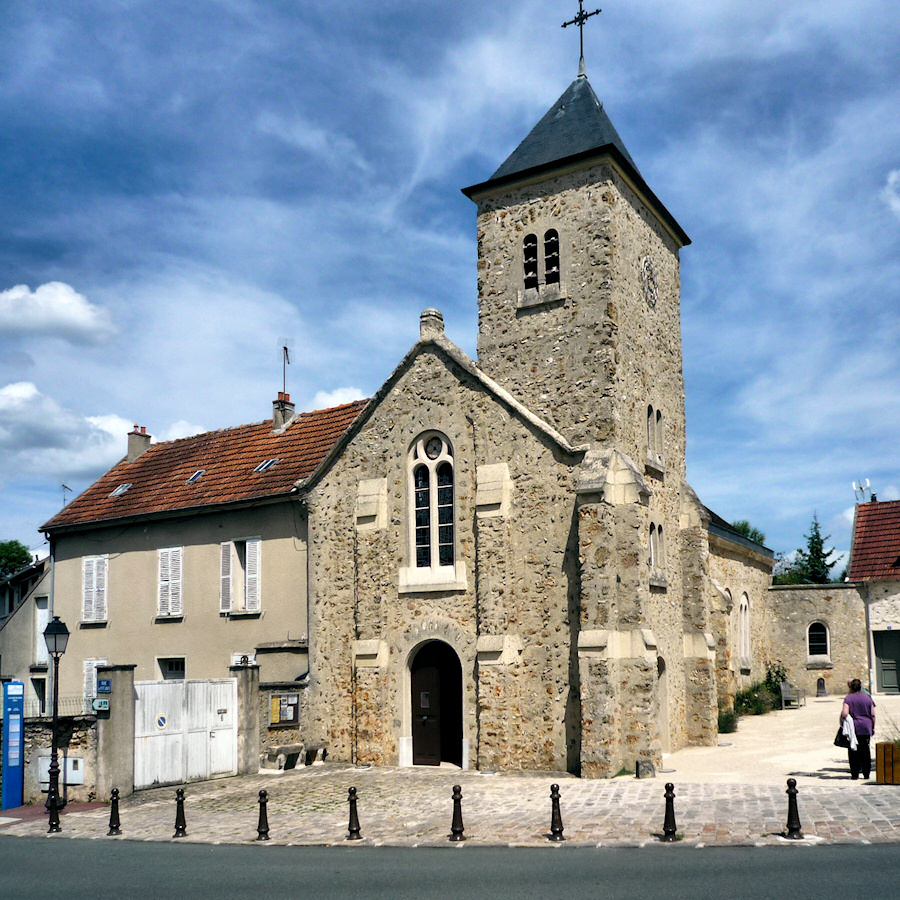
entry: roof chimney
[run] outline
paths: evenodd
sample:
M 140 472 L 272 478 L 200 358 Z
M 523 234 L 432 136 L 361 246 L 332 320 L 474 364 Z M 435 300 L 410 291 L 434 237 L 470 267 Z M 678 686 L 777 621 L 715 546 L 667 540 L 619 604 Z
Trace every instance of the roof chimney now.
M 433 338 L 444 335 L 444 322 L 442 314 L 437 309 L 429 308 L 423 311 L 420 316 L 420 340 L 434 339 Z
M 151 441 L 151 436 L 146 433 L 146 427 L 135 424 L 132 432 L 128 433 L 127 458 L 127 463 L 132 463 L 142 455 L 149 448 Z
M 290 394 L 283 392 L 278 392 L 278 398 L 273 404 L 273 430 L 278 430 L 284 427 L 289 420 L 293 417 L 295 410 L 295 406 L 290 398 Z

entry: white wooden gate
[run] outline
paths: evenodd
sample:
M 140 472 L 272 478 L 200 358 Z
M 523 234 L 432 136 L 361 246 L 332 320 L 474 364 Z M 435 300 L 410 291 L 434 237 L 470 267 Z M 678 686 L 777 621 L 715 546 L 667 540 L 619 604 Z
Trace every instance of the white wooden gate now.
M 134 788 L 204 780 L 209 778 L 237 774 L 237 682 L 235 678 L 208 680 L 136 682 L 134 773 Z

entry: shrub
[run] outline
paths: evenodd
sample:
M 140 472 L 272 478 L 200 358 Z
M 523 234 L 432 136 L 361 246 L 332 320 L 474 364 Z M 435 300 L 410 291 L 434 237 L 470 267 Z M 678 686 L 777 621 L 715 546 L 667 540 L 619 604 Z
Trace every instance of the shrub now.
M 720 710 L 718 714 L 718 732 L 721 734 L 733 733 L 737 731 L 738 723 L 738 715 L 732 710 Z
M 762 715 L 775 708 L 775 697 L 763 681 L 735 694 L 734 711 L 739 715 Z

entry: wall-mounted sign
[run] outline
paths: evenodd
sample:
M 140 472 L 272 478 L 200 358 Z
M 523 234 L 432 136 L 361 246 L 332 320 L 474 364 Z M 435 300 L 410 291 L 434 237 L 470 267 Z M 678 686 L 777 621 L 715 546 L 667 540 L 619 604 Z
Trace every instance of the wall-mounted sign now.
M 103 698 L 94 698 L 92 701 L 92 711 L 109 711 L 110 707 L 110 703 L 109 699 Z
M 107 694 L 111 693 L 111 679 L 98 678 L 97 683 L 97 694 Z
M 288 694 L 270 694 L 270 725 L 295 725 L 299 723 L 299 693 L 292 693 Z

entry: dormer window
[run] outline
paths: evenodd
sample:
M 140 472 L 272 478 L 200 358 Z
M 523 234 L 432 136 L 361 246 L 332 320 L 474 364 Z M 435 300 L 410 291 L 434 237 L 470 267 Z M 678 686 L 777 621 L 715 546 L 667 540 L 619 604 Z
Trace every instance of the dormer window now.
M 186 484 L 193 484 L 200 480 L 200 479 L 205 473 L 207 471 L 202 469 L 197 471 L 187 480 Z
M 132 485 L 131 483 L 126 483 L 118 486 L 109 496 L 111 498 L 119 497 L 126 493 Z
M 256 473 L 266 472 L 277 464 L 280 460 L 276 458 L 272 459 L 269 459 L 262 462 L 253 470 Z

